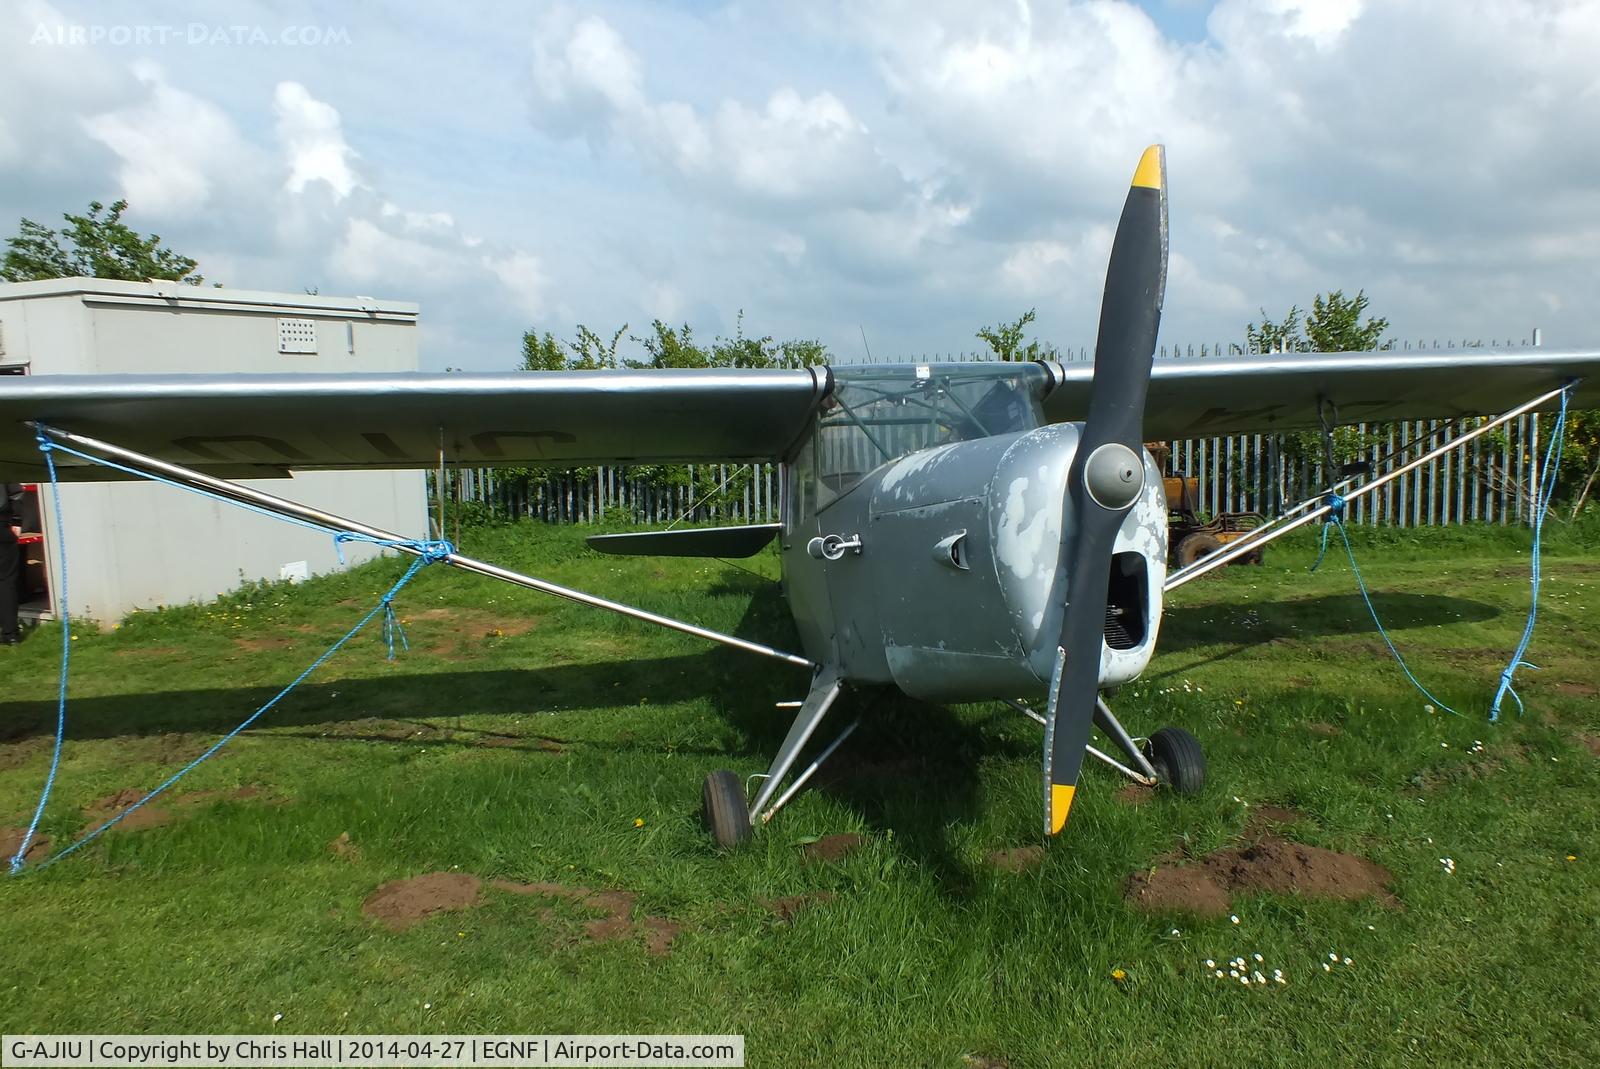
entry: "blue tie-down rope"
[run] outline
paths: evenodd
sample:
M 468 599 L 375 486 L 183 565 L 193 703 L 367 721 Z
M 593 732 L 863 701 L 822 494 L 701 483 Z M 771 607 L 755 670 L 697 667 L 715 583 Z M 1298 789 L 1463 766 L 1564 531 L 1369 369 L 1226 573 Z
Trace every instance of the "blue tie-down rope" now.
M 1457 716 L 1462 715 L 1433 694 L 1415 677 L 1382 623 L 1359 568 L 1343 521 L 1345 500 L 1336 493 L 1329 496 L 1330 511 L 1323 525 L 1321 543 L 1317 559 L 1312 566 L 1313 571 L 1321 564 L 1328 545 L 1328 532 L 1330 528 L 1336 529 L 1343 543 L 1351 570 L 1372 620 L 1385 644 L 1406 677 L 1419 692 L 1440 709 Z
M 1531 599 L 1527 620 L 1520 640 L 1501 676 L 1490 710 L 1489 721 L 1497 722 L 1504 697 L 1509 694 L 1517 703 L 1519 715 L 1523 705 L 1512 685 L 1516 670 L 1521 667 L 1538 668 L 1524 659 L 1535 628 L 1542 571 L 1542 536 L 1543 524 L 1551 505 L 1559 466 L 1562 455 L 1570 389 L 1562 389 L 1556 423 L 1547 448 L 1533 512 L 1533 540 L 1531 550 Z M 1328 496 L 1329 514 L 1323 526 L 1318 555 L 1310 570 L 1315 571 L 1322 562 L 1327 549 L 1329 528 L 1337 529 L 1345 548 L 1350 566 L 1371 617 L 1381 637 L 1404 674 L 1417 690 L 1439 708 L 1456 716 L 1462 715 L 1433 695 L 1414 675 L 1383 626 L 1359 569 L 1343 520 L 1345 499 L 1335 492 Z
M 1543 525 L 1551 505 L 1559 467 L 1562 458 L 1570 388 L 1562 389 L 1555 427 L 1547 447 L 1533 514 L 1533 538 L 1530 553 L 1530 605 L 1524 629 L 1518 644 L 1501 676 L 1490 710 L 1490 722 L 1497 721 L 1504 698 L 1508 695 L 1516 702 L 1518 715 L 1523 711 L 1523 703 L 1513 687 L 1514 674 L 1519 667 L 1538 668 L 1524 659 L 1535 628 L 1542 575 L 1542 535 Z
M 336 547 L 355 540 L 383 547 L 414 549 L 419 555 L 366 615 L 310 664 L 297 677 L 212 746 L 129 807 L 35 866 L 44 869 L 82 848 L 175 784 L 263 716 L 367 626 L 380 612 L 384 615 L 384 632 L 390 660 L 394 658 L 394 640 L 398 636 L 404 648 L 409 648 L 393 609 L 394 598 L 425 566 L 447 558 L 455 551 L 449 542 L 429 540 L 383 540 L 355 532 L 327 530 L 335 536 Z M 52 455 L 57 448 L 100 464 L 100 459 L 56 444 L 40 432 L 37 437 L 49 473 L 56 510 L 60 569 L 60 611 L 62 627 L 62 648 L 55 742 L 50 768 L 29 827 L 9 865 L 12 876 L 21 871 L 29 847 L 56 781 L 66 725 L 65 715 L 70 656 L 70 628 L 67 614 L 66 551 L 57 474 Z M 246 506 L 262 514 L 316 528 L 311 524 Z M 182 489 L 194 489 L 165 479 L 155 480 Z M 229 499 L 197 490 L 193 491 L 225 502 Z M 143 473 L 107 463 L 113 467 L 136 474 Z

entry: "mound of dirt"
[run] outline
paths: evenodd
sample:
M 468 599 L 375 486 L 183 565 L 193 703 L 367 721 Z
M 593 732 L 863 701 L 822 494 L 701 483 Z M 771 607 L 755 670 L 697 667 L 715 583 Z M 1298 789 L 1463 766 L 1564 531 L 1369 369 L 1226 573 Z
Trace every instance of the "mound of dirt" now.
M 1350 901 L 1370 897 L 1393 909 L 1401 905 L 1388 889 L 1393 875 L 1384 867 L 1364 858 L 1291 841 L 1268 833 L 1252 844 L 1219 850 L 1192 864 L 1161 866 L 1129 876 L 1123 894 L 1135 907 L 1152 912 L 1185 912 L 1212 917 L 1228 913 L 1232 894 L 1268 892 Z
M 1586 747 L 1595 757 L 1600 757 L 1600 735 L 1590 734 L 1580 734 L 1578 737 L 1579 742 Z
M 1003 871 L 1015 873 L 1036 867 L 1043 860 L 1044 848 L 1038 845 L 1027 846 L 993 851 L 986 856 L 989 864 Z
M 402 931 L 437 913 L 466 909 L 480 904 L 482 882 L 478 877 L 463 873 L 435 872 L 407 879 L 394 880 L 382 885 L 364 901 L 362 908 L 364 914 L 383 923 L 393 931 Z
M 853 833 L 845 833 L 826 836 L 804 846 L 802 852 L 804 860 L 808 862 L 833 862 L 838 861 L 864 844 L 865 840 L 863 836 Z
M 2 827 L 0 831 L 0 862 L 9 865 L 10 859 L 14 857 L 26 834 L 26 827 Z M 24 865 L 40 860 L 49 855 L 51 841 L 49 837 L 36 834 L 29 844 L 28 849 L 23 859 Z

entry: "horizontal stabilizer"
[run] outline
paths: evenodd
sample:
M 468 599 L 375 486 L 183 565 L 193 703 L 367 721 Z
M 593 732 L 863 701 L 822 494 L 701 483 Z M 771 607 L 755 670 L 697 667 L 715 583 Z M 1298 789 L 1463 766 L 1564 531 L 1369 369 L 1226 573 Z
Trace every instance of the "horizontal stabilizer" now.
M 601 552 L 620 555 L 739 558 L 753 556 L 773 540 L 780 529 L 780 524 L 751 525 L 590 536 L 587 541 L 591 547 Z

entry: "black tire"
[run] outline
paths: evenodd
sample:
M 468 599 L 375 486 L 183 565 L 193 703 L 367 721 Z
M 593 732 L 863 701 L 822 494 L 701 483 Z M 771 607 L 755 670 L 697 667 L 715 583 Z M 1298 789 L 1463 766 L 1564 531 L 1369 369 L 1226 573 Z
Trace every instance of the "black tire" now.
M 1193 532 L 1179 541 L 1175 554 L 1178 569 L 1184 568 L 1222 549 L 1222 543 L 1213 535 L 1203 532 Z
M 707 775 L 703 789 L 704 819 L 718 846 L 722 848 L 735 847 L 749 840 L 752 831 L 748 804 L 742 782 L 733 771 L 719 770 Z
M 1178 727 L 1165 727 L 1155 732 L 1147 741 L 1144 751 L 1157 773 L 1159 782 L 1177 793 L 1190 795 L 1199 793 L 1203 788 L 1207 770 L 1205 757 L 1199 741 L 1190 733 Z

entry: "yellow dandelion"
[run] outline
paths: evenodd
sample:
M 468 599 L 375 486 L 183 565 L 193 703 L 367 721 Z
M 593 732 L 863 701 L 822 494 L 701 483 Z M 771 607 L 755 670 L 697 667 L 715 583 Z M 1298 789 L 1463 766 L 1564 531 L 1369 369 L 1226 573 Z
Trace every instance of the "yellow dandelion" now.
M 1112 970 L 1110 975 L 1113 981 L 1120 984 L 1126 981 L 1127 977 L 1126 971 L 1119 967 Z
M 641 818 L 635 818 L 633 825 L 636 828 L 641 828 L 645 826 L 645 821 Z
M 1577 860 L 1576 854 L 1569 854 L 1565 856 L 1567 861 L 1570 862 Z

